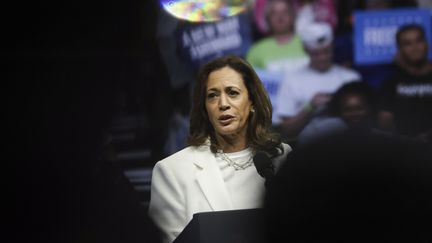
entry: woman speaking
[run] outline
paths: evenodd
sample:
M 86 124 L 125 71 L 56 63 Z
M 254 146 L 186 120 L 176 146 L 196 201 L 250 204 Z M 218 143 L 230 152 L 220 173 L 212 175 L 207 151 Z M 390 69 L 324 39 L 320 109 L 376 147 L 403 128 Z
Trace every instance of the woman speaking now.
M 289 145 L 282 143 L 278 135 L 271 131 L 272 106 L 267 93 L 260 80 L 250 65 L 241 58 L 234 56 L 225 56 L 211 61 L 203 66 L 200 71 L 194 93 L 192 110 L 190 116 L 190 130 L 188 138 L 188 147 L 158 162 L 153 169 L 149 213 L 151 217 L 163 233 L 163 242 L 172 242 L 181 232 L 192 218 L 193 214 L 200 212 L 257 208 L 262 207 L 265 193 L 265 179 L 258 174 L 253 161 L 256 152 L 265 152 L 271 159 L 271 166 L 277 170 L 291 148 Z

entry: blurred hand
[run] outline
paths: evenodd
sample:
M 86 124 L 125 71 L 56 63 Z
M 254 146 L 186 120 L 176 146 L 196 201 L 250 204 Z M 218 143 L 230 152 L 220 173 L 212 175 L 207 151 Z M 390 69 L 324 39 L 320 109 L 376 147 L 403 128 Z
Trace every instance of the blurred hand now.
M 314 95 L 311 101 L 311 106 L 312 104 L 313 108 L 317 108 L 321 107 L 325 105 L 330 101 L 331 97 L 332 96 L 328 93 L 323 93 L 319 92 Z

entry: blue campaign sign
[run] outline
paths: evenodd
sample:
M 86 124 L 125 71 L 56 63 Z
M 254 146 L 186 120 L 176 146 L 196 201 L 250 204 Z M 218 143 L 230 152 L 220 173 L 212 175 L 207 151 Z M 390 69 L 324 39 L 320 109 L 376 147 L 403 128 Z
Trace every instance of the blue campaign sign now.
M 240 14 L 235 16 L 229 17 L 216 22 L 196 23 L 191 23 L 185 22 L 179 27 L 176 33 L 181 53 L 183 57 L 195 67 L 197 67 L 213 59 L 221 56 L 230 54 L 244 57 L 250 46 L 252 41 L 251 36 L 250 22 L 248 14 Z
M 263 69 L 258 69 L 256 68 L 255 70 L 258 76 L 261 80 L 269 96 L 273 109 L 273 115 L 272 120 L 274 124 L 278 123 L 279 119 L 275 117 L 275 115 L 274 111 L 275 111 L 278 104 L 277 103 L 277 95 L 279 90 L 280 84 L 281 83 L 283 79 L 283 75 L 276 72 L 270 72 Z
M 396 50 L 396 46 L 395 35 L 399 27 L 408 24 L 419 24 L 424 27 L 429 46 L 429 58 L 432 58 L 431 13 L 428 9 L 419 9 L 397 9 L 378 11 L 356 11 L 354 14 L 355 21 L 354 30 L 354 45 L 355 49 L 354 54 L 354 60 L 357 65 L 372 64 L 383 64 L 390 63 L 393 61 Z

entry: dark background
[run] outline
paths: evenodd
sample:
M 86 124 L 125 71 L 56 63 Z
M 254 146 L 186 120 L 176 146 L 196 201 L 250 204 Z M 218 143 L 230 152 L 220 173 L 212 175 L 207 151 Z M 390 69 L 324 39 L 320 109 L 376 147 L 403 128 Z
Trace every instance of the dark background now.
M 4 142 L 6 142 L 7 164 L 14 168 L 15 178 L 12 188 L 15 210 L 13 238 L 20 242 L 148 242 L 154 241 L 155 231 L 147 217 L 146 210 L 139 202 L 139 197 L 123 173 L 122 165 L 104 157 L 104 140 L 113 120 L 118 114 L 139 112 L 156 115 L 146 120 L 150 125 L 156 121 L 163 124 L 163 119 L 169 112 L 169 100 L 159 101 L 170 96 L 164 69 L 160 62 L 155 35 L 155 23 L 158 5 L 157 1 L 80 1 L 36 1 L 7 3 L 3 8 L 3 43 L 2 54 L 7 78 L 3 83 L 7 88 L 3 89 L 6 105 Z M 154 144 L 158 144 L 157 128 L 142 137 L 153 137 Z
M 166 138 L 169 119 L 178 100 L 187 100 L 188 94 L 183 95 L 182 90 L 174 92 L 170 87 L 167 73 L 161 59 L 155 34 L 159 0 L 120 0 L 92 1 L 77 0 L 73 1 L 12 1 L 2 4 L 1 24 L 3 77 L 2 100 L 7 106 L 2 115 L 4 123 L 2 136 L 5 152 L 2 161 L 6 166 L 3 171 L 7 176 L 12 169 L 14 181 L 5 176 L 7 183 L 6 200 L 16 210 L 10 220 L 14 230 L 8 232 L 18 242 L 154 242 L 156 233 L 146 214 L 147 207 L 141 203 L 149 200 L 148 187 L 144 195 L 136 190 L 123 172 L 133 167 L 151 168 L 162 155 L 162 149 Z M 111 155 L 126 149 L 131 150 L 140 148 L 152 153 L 134 159 L 118 161 Z M 340 1 L 344 3 L 339 12 L 342 31 L 349 27 L 349 5 L 356 1 Z M 254 32 L 254 40 L 262 36 Z M 149 180 L 142 184 L 149 187 Z

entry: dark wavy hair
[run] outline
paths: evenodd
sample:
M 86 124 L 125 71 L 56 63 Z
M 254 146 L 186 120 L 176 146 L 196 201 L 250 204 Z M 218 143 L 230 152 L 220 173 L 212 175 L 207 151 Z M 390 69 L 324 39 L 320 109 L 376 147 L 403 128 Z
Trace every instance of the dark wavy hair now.
M 250 115 L 248 121 L 248 126 L 247 135 L 248 145 L 255 151 L 263 151 L 267 153 L 272 157 L 276 156 L 283 153 L 283 149 L 279 134 L 275 133 L 271 130 L 272 122 L 272 106 L 268 95 L 261 81 L 253 69 L 251 65 L 238 56 L 230 55 L 215 59 L 202 66 L 199 72 L 197 81 L 194 92 L 192 109 L 190 115 L 190 127 L 188 139 L 188 144 L 194 146 L 204 145 L 209 138 L 211 151 L 215 153 L 219 148 L 216 138 L 215 131 L 209 120 L 205 104 L 206 100 L 207 83 L 210 73 L 225 67 L 230 67 L 241 75 L 249 94 L 249 98 L 252 102 L 255 112 Z
M 377 104 L 377 98 L 376 93 L 370 85 L 361 80 L 354 80 L 347 83 L 342 86 L 333 94 L 332 98 L 329 103 L 328 108 L 329 114 L 333 116 L 341 116 L 341 105 L 343 98 L 347 96 L 352 94 L 357 95 L 364 97 L 370 110 L 372 114 L 376 113 L 378 109 Z

